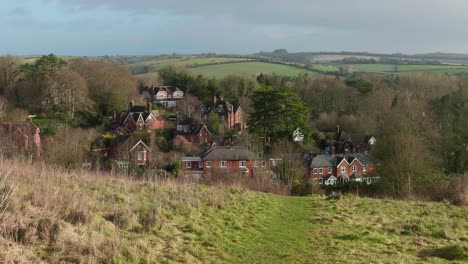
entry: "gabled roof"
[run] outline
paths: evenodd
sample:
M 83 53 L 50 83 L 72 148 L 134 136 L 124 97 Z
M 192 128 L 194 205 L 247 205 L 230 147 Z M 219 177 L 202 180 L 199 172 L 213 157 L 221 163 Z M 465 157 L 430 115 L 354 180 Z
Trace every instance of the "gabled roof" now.
M 203 129 L 204 128 L 205 128 L 207 132 L 211 135 L 212 134 L 206 125 L 199 125 L 194 132 L 195 135 L 198 135 Z
M 151 149 L 141 140 L 140 140 L 128 151 L 131 152 L 139 145 L 141 145 L 147 149 L 147 150 L 151 152 Z
M 181 161 L 202 161 L 202 158 L 200 157 L 183 157 L 182 156 Z
M 254 158 L 254 154 L 249 150 L 245 147 L 241 146 L 234 146 L 230 147 L 226 146 L 214 146 L 206 152 L 203 156 L 203 160 L 224 160 L 229 161 L 246 160 L 250 160 Z

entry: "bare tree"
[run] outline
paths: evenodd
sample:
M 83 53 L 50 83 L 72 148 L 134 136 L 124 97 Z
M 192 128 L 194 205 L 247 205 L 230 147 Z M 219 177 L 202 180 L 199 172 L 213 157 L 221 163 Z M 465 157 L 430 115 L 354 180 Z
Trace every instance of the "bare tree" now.
M 196 97 L 192 95 L 188 94 L 185 94 L 183 99 L 179 102 L 178 103 L 176 107 L 177 111 L 178 111 L 187 117 L 190 118 L 196 119 L 198 122 L 201 117 L 198 112 L 202 104 L 200 100 Z
M 8 103 L 6 99 L 2 97 L 0 97 L 0 120 L 1 122 L 6 115 L 7 105 Z
M 7 87 L 11 85 L 18 80 L 19 76 L 19 74 L 18 67 L 21 65 L 22 61 L 19 57 L 9 56 L 2 56 L 4 57 L 0 57 L 0 94 Z
M 62 69 L 59 73 L 56 78 L 55 83 L 57 87 L 57 104 L 59 111 L 66 112 L 69 117 L 73 119 L 76 111 L 80 110 L 82 105 L 87 101 L 88 95 L 88 89 L 87 84 L 84 78 L 77 73 L 71 70 L 67 69 Z

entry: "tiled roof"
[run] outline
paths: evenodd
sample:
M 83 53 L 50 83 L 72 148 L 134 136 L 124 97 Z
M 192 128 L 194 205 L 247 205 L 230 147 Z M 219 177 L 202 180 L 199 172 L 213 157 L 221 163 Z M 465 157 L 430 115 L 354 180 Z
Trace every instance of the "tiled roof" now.
M 250 160 L 254 158 L 254 156 L 252 152 L 245 147 L 241 146 L 234 146 L 230 147 L 224 146 L 214 146 L 204 154 L 203 159 L 204 160 L 227 160 L 225 161 L 232 160 Z
M 200 157 L 182 157 L 181 160 L 184 161 L 202 161 L 202 158 Z
M 314 157 L 310 163 L 310 168 L 323 167 L 329 167 L 334 166 L 334 157 L 333 157 L 329 155 L 316 155 L 318 156 Z

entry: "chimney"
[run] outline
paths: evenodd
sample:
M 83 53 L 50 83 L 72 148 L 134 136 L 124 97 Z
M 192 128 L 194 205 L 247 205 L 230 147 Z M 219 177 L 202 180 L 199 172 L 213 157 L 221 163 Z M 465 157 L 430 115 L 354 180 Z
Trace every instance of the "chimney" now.
M 318 155 L 312 152 L 309 152 L 308 156 L 308 160 L 310 161 Z
M 215 96 L 217 95 L 213 96 L 213 104 L 216 105 L 217 100 L 217 96 Z
M 128 111 L 131 111 L 134 106 L 134 101 L 133 100 L 129 103 L 129 107 Z
M 330 144 L 330 151 L 332 156 L 335 156 L 336 154 L 336 146 L 335 148 L 336 141 L 334 140 L 332 140 Z
M 117 118 L 116 116 L 116 112 L 114 110 L 112 117 L 112 121 L 115 122 Z
M 336 127 L 336 133 L 339 133 L 340 131 L 340 127 L 338 124 Z
M 344 158 L 347 160 L 348 160 L 349 149 L 347 148 L 345 148 Z
M 147 105 L 147 112 L 150 113 L 152 112 L 152 107 L 151 102 L 148 102 Z

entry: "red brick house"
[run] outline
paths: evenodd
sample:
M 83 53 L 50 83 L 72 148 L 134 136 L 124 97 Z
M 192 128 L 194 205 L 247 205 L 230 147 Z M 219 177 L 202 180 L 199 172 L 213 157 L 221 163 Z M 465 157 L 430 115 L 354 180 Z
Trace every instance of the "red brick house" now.
M 349 154 L 346 150 L 344 154 L 332 155 L 312 155 L 309 159 L 309 164 L 308 168 L 309 172 L 309 178 L 322 184 L 329 185 L 333 185 L 337 183 L 346 183 L 351 181 L 371 183 L 379 179 L 371 173 L 375 171 L 376 165 L 375 160 L 370 156 L 362 154 Z
M 177 133 L 180 135 L 184 136 L 187 140 L 187 141 L 199 144 L 209 144 L 213 143 L 214 139 L 213 135 L 206 125 L 198 124 L 200 125 L 192 125 L 189 124 L 185 125 L 177 125 Z
M 135 168 L 146 167 L 150 165 L 151 161 L 151 156 L 152 150 L 143 140 L 139 140 L 131 137 L 126 139 L 123 138 L 116 141 L 111 147 L 107 149 L 108 155 L 111 161 L 112 166 L 121 169 Z
M 134 105 L 133 102 L 129 104 L 128 110 L 120 113 L 119 116 L 114 115 L 111 119 L 112 125 L 115 133 L 121 133 L 119 134 L 129 133 L 140 130 L 154 130 L 164 128 L 165 124 L 165 119 L 155 111 L 152 111 L 151 104 L 152 103 L 148 103 L 147 106 L 142 106 Z
M 277 159 L 262 159 L 258 158 L 249 150 L 245 147 L 241 146 L 214 146 L 204 153 L 203 157 L 184 157 L 181 159 L 182 163 L 182 167 L 185 175 L 194 175 L 199 177 L 212 171 L 219 171 L 227 173 L 237 173 L 243 175 L 252 176 L 257 172 L 264 171 L 264 172 L 273 170 L 277 165 Z
M 39 158 L 41 155 L 41 146 L 40 129 L 33 123 L 31 118 L 27 118 L 26 122 L 0 122 L 0 137 L 11 142 L 13 146 L 12 147 L 28 153 L 30 154 L 32 158 Z
M 242 109 L 240 106 L 236 106 L 226 101 L 221 97 L 219 100 L 215 95 L 213 101 L 213 106 L 202 106 L 201 108 L 202 120 L 206 121 L 208 120 L 208 116 L 212 111 L 218 114 L 220 119 L 220 123 L 221 127 L 232 130 L 244 131 L 247 127 L 246 122 L 246 118 Z

